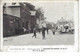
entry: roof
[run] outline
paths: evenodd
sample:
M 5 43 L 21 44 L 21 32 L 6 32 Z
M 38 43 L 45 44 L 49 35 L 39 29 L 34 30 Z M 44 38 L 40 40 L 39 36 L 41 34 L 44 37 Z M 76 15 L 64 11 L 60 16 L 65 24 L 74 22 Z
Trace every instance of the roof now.
M 17 3 L 13 3 L 9 2 L 11 3 L 6 3 L 5 7 L 6 6 L 20 6 L 20 4 L 16 2 Z

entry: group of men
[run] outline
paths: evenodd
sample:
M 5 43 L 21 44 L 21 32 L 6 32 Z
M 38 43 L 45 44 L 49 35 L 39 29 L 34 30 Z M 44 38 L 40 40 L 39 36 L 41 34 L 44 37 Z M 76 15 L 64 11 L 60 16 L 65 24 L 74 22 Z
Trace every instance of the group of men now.
M 43 27 L 41 29 L 42 35 L 42 39 L 45 39 L 45 32 L 46 30 L 48 35 L 49 34 L 48 30 L 50 29 Z M 34 27 L 33 32 L 34 33 L 32 37 L 32 38 L 35 37 L 36 39 L 36 35 L 37 29 L 38 28 Z M 51 29 L 53 34 L 55 35 L 55 30 L 53 29 Z
M 42 32 L 42 36 L 43 38 L 41 39 L 45 39 L 45 30 L 46 30 L 43 26 L 41 30 Z M 33 30 L 34 36 L 33 34 L 32 38 L 35 37 L 36 39 L 36 34 L 37 30 L 35 26 Z

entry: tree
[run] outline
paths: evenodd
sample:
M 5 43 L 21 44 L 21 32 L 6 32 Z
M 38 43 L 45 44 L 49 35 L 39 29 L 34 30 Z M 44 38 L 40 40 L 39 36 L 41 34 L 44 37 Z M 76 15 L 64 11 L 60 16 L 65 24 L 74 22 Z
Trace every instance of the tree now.
M 22 3 L 25 4 L 29 9 L 34 11 L 35 10 L 35 6 L 30 3 L 24 3 L 26 2 Z
M 36 11 L 36 16 L 39 20 L 41 15 L 41 17 L 44 16 L 44 13 L 42 9 L 40 8 L 39 7 Z

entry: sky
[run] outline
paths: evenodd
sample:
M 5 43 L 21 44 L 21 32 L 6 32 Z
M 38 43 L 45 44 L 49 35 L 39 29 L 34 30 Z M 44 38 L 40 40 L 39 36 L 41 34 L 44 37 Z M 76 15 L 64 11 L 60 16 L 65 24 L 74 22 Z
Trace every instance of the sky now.
M 29 2 L 35 6 L 35 8 L 37 8 L 41 7 L 42 8 L 44 12 L 44 16 L 47 18 L 46 21 L 51 22 L 52 22 L 56 23 L 57 21 L 58 20 L 62 18 L 62 17 L 67 20 L 72 20 L 73 19 L 74 11 L 74 3 L 72 2 Z
M 72 2 L 52 2 L 46 1 L 42 2 L 38 2 L 34 1 L 36 2 L 29 2 L 31 1 L 27 2 L 30 3 L 35 6 L 36 10 L 38 8 L 42 8 L 42 9 L 44 12 L 44 16 L 46 17 L 46 21 L 51 22 L 52 22 L 56 23 L 57 21 L 58 20 L 62 18 L 62 17 L 67 20 L 72 20 L 74 15 L 74 3 Z M 10 5 L 10 4 L 9 3 L 9 5 Z

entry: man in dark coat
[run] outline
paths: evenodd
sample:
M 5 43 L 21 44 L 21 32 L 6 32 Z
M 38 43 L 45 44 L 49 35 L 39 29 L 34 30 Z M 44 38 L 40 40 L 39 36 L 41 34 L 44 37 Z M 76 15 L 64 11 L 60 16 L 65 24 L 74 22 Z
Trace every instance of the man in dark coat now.
M 42 34 L 44 40 L 45 38 L 45 27 L 42 27 Z
M 36 39 L 36 28 L 35 26 L 33 30 L 34 36 L 33 34 L 32 38 L 35 36 Z
M 49 34 L 48 30 L 50 29 L 46 28 L 47 32 L 47 34 Z
M 55 34 L 55 29 L 51 29 L 53 34 L 54 36 Z

